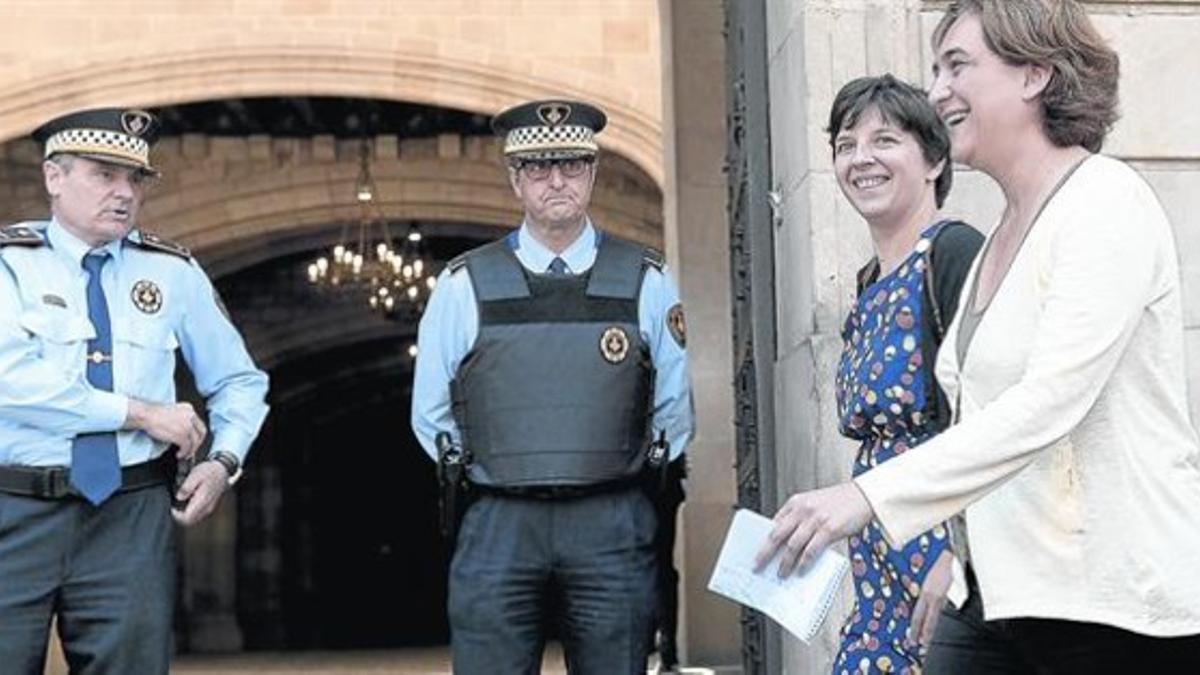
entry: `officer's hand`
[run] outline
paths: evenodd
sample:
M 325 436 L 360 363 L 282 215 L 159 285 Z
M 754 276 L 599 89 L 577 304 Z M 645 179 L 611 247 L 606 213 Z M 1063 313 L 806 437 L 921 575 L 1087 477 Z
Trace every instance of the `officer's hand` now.
M 172 517 L 181 525 L 190 526 L 206 518 L 216 507 L 221 497 L 228 488 L 228 474 L 223 465 L 215 461 L 203 461 L 194 466 L 176 493 L 176 501 L 187 502 L 182 510 L 173 508 Z
M 131 399 L 125 427 L 140 429 L 156 440 L 177 446 L 176 458 L 183 459 L 192 457 L 203 442 L 207 434 L 207 428 L 190 403 L 182 402 L 169 405 L 162 405 Z

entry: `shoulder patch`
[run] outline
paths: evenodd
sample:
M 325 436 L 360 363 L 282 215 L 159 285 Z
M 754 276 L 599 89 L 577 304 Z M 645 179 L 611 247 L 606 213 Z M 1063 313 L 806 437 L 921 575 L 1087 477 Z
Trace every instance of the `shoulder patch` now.
M 686 349 L 686 322 L 681 302 L 677 303 L 669 309 L 666 319 L 669 332 L 681 349 Z
M 0 246 L 14 246 L 37 247 L 44 246 L 46 242 L 38 232 L 28 227 L 20 225 L 11 225 L 6 227 L 0 228 Z
M 170 254 L 181 258 L 190 262 L 191 256 L 190 250 L 178 243 L 161 237 L 155 234 L 149 232 L 141 231 L 139 238 L 131 238 L 127 240 L 143 249 Z
M 644 263 L 654 267 L 661 272 L 665 265 L 665 258 L 662 252 L 646 246 L 643 250 L 643 259 Z

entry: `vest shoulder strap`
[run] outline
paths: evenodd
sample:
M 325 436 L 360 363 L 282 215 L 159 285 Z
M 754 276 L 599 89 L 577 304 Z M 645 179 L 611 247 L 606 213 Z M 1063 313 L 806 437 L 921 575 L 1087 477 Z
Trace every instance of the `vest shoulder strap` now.
M 526 298 L 530 296 L 530 290 L 522 267 L 505 239 L 500 239 L 475 249 L 465 254 L 466 264 L 478 302 L 485 302 L 508 299 Z
M 588 296 L 621 299 L 637 299 L 645 269 L 649 265 L 661 269 L 661 256 L 651 249 L 636 243 L 610 235 L 603 234 L 599 245 L 586 292 Z

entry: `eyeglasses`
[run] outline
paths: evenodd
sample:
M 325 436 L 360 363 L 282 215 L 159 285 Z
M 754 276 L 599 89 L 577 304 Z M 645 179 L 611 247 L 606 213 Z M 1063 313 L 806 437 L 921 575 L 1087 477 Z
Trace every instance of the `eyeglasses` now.
M 528 160 L 520 161 L 516 166 L 517 171 L 523 171 L 528 178 L 534 181 L 540 181 L 547 180 L 550 176 L 552 169 L 557 166 L 562 176 L 568 178 L 575 178 L 583 175 L 593 162 L 592 158 L 582 157 L 580 158 L 570 158 L 543 160 Z

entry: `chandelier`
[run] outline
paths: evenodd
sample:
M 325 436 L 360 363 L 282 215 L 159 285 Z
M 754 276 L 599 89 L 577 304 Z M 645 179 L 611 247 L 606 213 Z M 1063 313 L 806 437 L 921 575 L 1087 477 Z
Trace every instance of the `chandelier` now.
M 360 209 L 358 222 L 344 224 L 338 242 L 327 254 L 322 254 L 307 264 L 305 271 L 310 284 L 322 290 L 345 291 L 347 296 L 361 298 L 370 309 L 390 318 L 403 310 L 421 311 L 436 282 L 431 261 L 426 254 L 420 229 L 413 223 L 398 245 L 394 240 L 390 229 L 376 203 L 377 190 L 369 168 L 370 145 L 365 138 L 360 147 L 360 169 L 355 185 L 355 197 Z

